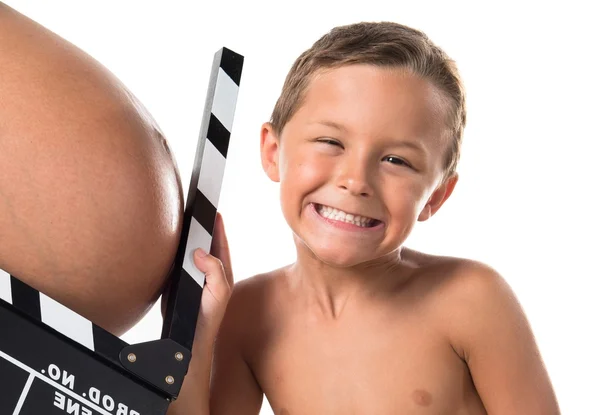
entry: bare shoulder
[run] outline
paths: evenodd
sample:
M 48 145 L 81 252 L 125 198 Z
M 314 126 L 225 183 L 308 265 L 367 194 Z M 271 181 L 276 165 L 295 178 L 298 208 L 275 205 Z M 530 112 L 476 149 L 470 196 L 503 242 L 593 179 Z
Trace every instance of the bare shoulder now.
M 439 257 L 435 267 L 443 274 L 443 294 L 449 300 L 444 305 L 468 312 L 479 311 L 500 305 L 515 307 L 519 307 L 517 299 L 510 286 L 500 272 L 488 264 L 470 259 L 454 257 Z
M 261 386 L 256 377 L 253 363 L 265 332 L 271 319 L 267 318 L 269 305 L 273 302 L 274 285 L 277 280 L 277 275 L 281 272 L 277 271 L 258 275 L 239 281 L 235 285 L 215 343 L 211 379 L 210 405 L 211 413 L 257 414 L 260 410 L 263 394 Z
M 248 278 L 239 281 L 235 283 L 230 301 L 228 307 L 235 311 L 240 312 L 256 311 L 275 300 L 278 294 L 276 287 L 280 279 L 279 277 L 283 275 L 285 268 L 281 268 L 269 272 L 258 274 Z
M 489 265 L 475 260 L 460 257 L 442 256 L 428 254 L 411 250 L 406 250 L 406 261 L 416 270 L 415 276 L 425 287 L 433 292 L 441 294 L 450 301 L 458 300 L 462 303 L 466 302 L 470 304 L 485 299 L 489 296 L 507 296 L 514 298 L 512 291 L 504 278 L 496 269 Z
M 285 272 L 283 268 L 245 278 L 235 283 L 222 326 L 222 330 L 228 331 L 228 337 L 235 337 L 241 346 L 245 348 L 250 348 L 260 339 L 274 319 L 273 310 L 280 300 L 281 292 L 277 287 L 280 283 L 280 276 Z
M 444 332 L 461 358 L 466 358 L 465 341 L 472 338 L 473 332 L 483 333 L 479 329 L 491 330 L 495 325 L 509 321 L 520 326 L 528 324 L 525 315 L 515 294 L 506 280 L 494 267 L 479 261 L 465 258 L 446 256 L 437 256 L 411 250 L 407 250 L 406 258 L 416 271 L 412 283 L 421 298 L 425 299 L 433 318 Z
M 488 412 L 497 413 L 560 414 L 551 382 L 526 315 L 517 297 L 503 276 L 494 268 L 481 262 L 462 258 L 440 257 L 411 252 L 409 257 L 413 256 L 418 270 L 423 279 L 419 282 L 429 294 L 432 322 L 447 339 L 454 350 L 467 365 L 475 386 Z

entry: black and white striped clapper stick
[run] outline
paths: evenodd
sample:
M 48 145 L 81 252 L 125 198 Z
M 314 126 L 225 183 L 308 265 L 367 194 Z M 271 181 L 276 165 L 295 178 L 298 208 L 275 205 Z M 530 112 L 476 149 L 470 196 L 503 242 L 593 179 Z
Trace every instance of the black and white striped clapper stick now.
M 0 414 L 27 415 L 42 413 L 50 415 L 65 413 L 115 415 L 164 415 L 170 399 L 176 398 L 187 370 L 205 276 L 193 265 L 192 255 L 195 248 L 210 249 L 241 76 L 244 57 L 224 47 L 215 55 L 187 201 L 179 249 L 173 269 L 161 339 L 152 342 L 130 345 L 46 295 L 25 284 L 16 277 L 0 270 L 0 397 Z
M 166 317 L 164 321 L 162 337 L 167 337 L 186 347 L 191 349 L 194 336 L 202 289 L 204 285 L 204 275 L 194 266 L 193 253 L 196 248 L 201 248 L 207 252 L 210 250 L 217 209 L 223 178 L 243 65 L 243 57 L 224 47 L 215 57 L 205 109 L 185 211 L 182 235 L 189 235 L 181 240 L 168 295 Z

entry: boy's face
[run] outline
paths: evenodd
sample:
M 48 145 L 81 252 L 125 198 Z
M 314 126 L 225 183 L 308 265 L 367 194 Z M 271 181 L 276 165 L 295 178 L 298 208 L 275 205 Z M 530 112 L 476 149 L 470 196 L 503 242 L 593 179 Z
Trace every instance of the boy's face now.
M 449 144 L 443 121 L 445 108 L 441 95 L 432 84 L 399 69 L 379 68 L 368 65 L 352 65 L 320 72 L 310 83 L 301 106 L 285 126 L 280 137 L 276 137 L 270 125 L 265 123 L 262 131 L 261 146 L 263 165 L 270 178 L 281 183 L 281 199 L 284 216 L 298 239 L 325 263 L 343 267 L 355 265 L 380 258 L 397 250 L 406 239 L 417 220 L 425 220 L 435 213 L 451 193 L 456 182 L 456 176 L 440 184 L 443 173 L 443 160 Z

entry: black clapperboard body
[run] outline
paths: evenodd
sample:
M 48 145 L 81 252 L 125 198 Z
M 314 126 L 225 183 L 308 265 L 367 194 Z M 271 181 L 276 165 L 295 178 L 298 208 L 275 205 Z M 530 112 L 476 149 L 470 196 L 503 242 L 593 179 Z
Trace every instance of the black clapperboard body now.
M 187 200 L 180 243 L 168 293 L 168 300 L 161 338 L 153 341 L 130 345 L 39 291 L 20 281 L 17 276 L 0 270 L 0 415 L 164 415 L 171 401 L 177 398 L 189 364 L 204 279 L 204 275 L 194 267 L 192 255 L 195 248 L 210 249 L 243 64 L 243 56 L 223 47 L 215 54 Z

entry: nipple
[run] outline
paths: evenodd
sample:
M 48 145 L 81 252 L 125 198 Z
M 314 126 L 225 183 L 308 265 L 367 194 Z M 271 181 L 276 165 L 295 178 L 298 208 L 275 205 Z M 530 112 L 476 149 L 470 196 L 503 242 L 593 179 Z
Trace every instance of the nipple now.
M 421 406 L 429 406 L 432 402 L 432 395 L 428 392 L 426 390 L 418 389 L 412 392 L 412 400 L 413 398 L 414 402 Z

